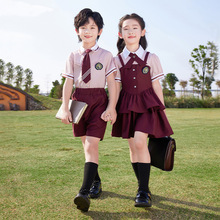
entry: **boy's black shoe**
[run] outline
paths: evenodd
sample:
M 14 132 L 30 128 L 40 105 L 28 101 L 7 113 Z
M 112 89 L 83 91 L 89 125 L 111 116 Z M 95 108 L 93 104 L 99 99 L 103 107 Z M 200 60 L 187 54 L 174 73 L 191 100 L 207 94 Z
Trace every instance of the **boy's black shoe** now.
M 87 212 L 90 206 L 90 200 L 89 193 L 84 191 L 80 191 L 74 199 L 74 203 L 77 205 L 77 209 L 78 209 L 84 212 Z
M 94 181 L 90 189 L 89 194 L 91 198 L 96 198 L 100 197 L 100 196 L 102 192 L 102 190 L 101 181 Z
M 138 192 L 135 199 L 135 207 L 150 207 L 152 206 L 151 195 L 149 192 L 139 191 Z

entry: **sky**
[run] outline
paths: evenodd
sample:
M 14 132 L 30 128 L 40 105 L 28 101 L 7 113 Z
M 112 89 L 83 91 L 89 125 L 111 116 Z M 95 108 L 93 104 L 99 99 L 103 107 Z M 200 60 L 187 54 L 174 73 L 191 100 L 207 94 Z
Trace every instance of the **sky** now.
M 220 0 L 114 0 L 109 1 L 97 0 L 10 0 L 0 0 L 0 58 L 6 62 L 12 62 L 14 66 L 21 65 L 24 69 L 29 68 L 33 71 L 33 76 L 34 84 L 40 85 L 40 93 L 50 92 L 53 81 L 57 80 L 61 81 L 61 73 L 64 69 L 66 60 L 71 52 L 78 49 L 80 45 L 73 24 L 74 18 L 82 8 L 90 8 L 94 11 L 98 11 L 102 16 L 104 20 L 104 27 L 103 32 L 98 42 L 99 46 L 112 52 L 114 57 L 117 53 L 118 23 L 120 18 L 126 14 L 137 13 L 144 19 L 146 26 L 146 37 L 148 42 L 148 46 L 147 50 L 157 55 L 160 59 L 165 74 L 174 72 L 179 80 L 189 80 L 193 72 L 189 62 L 192 50 L 200 45 L 206 45 L 208 41 L 214 42 L 220 50 Z M 215 79 L 220 79 L 220 69 L 215 74 Z M 215 81 L 211 88 L 216 89 Z M 178 81 L 175 88 L 180 89 Z M 187 88 L 191 88 L 188 84 Z

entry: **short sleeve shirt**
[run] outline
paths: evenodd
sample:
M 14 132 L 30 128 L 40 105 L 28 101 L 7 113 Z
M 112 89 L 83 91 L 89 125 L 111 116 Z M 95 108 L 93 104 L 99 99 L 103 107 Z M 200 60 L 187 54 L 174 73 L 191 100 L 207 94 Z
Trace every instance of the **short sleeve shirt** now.
M 96 44 L 91 50 L 92 50 L 89 54 L 90 58 L 91 72 L 91 79 L 88 83 L 84 83 L 82 79 L 82 65 L 83 59 L 86 53 L 85 54 L 85 50 L 82 46 L 79 50 L 71 53 L 66 62 L 66 66 L 65 70 L 62 74 L 63 77 L 73 79 L 76 87 L 79 88 L 104 88 L 106 84 L 106 78 L 111 74 L 116 71 L 116 69 L 111 52 L 108 51 L 101 48 Z
M 150 53 L 147 60 L 147 65 L 151 66 L 150 67 L 150 73 L 152 82 L 156 80 L 161 79 L 164 77 L 163 70 L 159 59 L 157 55 Z M 121 78 L 119 69 L 123 66 L 122 65 L 120 61 L 118 56 L 114 58 L 114 61 L 117 68 L 117 73 L 115 79 L 117 81 L 121 82 Z M 125 65 L 129 60 L 131 58 L 129 57 L 130 51 L 125 47 L 122 53 L 121 54 L 122 59 Z M 141 59 L 144 60 L 145 56 L 147 52 L 140 46 L 138 50 L 134 53 Z

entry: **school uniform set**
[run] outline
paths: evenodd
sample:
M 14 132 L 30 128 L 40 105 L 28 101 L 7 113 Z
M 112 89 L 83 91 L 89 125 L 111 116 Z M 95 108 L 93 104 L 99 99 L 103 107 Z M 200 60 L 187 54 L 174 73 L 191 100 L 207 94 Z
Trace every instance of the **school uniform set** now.
M 163 78 L 164 74 L 158 57 L 154 54 L 147 52 L 140 46 L 138 50 L 134 53 L 130 53 L 125 46 L 122 53 L 115 57 L 115 63 L 118 70 L 119 70 L 116 77 L 116 81 L 121 82 L 122 88 L 117 105 L 117 119 L 113 126 L 112 133 L 112 137 L 133 138 L 135 131 L 146 133 L 151 137 L 160 138 L 166 136 L 170 136 L 173 132 L 171 127 L 164 112 L 165 107 L 160 100 L 154 91 L 152 84 L 153 81 Z M 148 186 L 150 171 L 150 164 L 146 163 L 132 163 L 134 171 L 139 183 L 138 193 L 135 200 L 135 206 L 141 207 L 144 206 L 151 206 L 151 195 Z
M 64 77 L 73 79 L 76 87 L 71 99 L 86 102 L 88 106 L 79 123 L 72 125 L 73 129 L 73 134 L 75 137 L 88 136 L 96 137 L 102 140 L 105 132 L 107 123 L 101 119 L 101 114 L 106 110 L 108 103 L 108 98 L 105 91 L 106 79 L 109 75 L 116 71 L 116 68 L 114 63 L 112 54 L 108 51 L 101 48 L 96 44 L 92 49 L 86 50 L 82 47 L 78 50 L 71 53 L 66 63 L 65 72 L 61 75 Z M 98 174 L 98 164 L 87 162 L 84 168 L 84 177 L 82 186 L 79 193 L 75 198 L 74 201 L 77 206 L 77 208 L 83 211 L 87 211 L 90 204 L 90 197 L 94 198 L 99 196 L 101 192 L 101 181 Z

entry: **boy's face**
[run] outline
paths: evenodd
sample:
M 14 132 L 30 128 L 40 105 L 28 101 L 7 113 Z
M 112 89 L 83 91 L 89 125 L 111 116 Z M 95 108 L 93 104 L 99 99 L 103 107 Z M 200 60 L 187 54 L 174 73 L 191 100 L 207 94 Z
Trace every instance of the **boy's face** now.
M 93 47 L 96 42 L 97 37 L 102 34 L 102 28 L 99 32 L 98 27 L 92 18 L 89 18 L 87 23 L 86 23 L 82 26 L 80 26 L 78 32 L 76 29 L 77 34 L 81 39 L 83 44 L 91 44 Z

